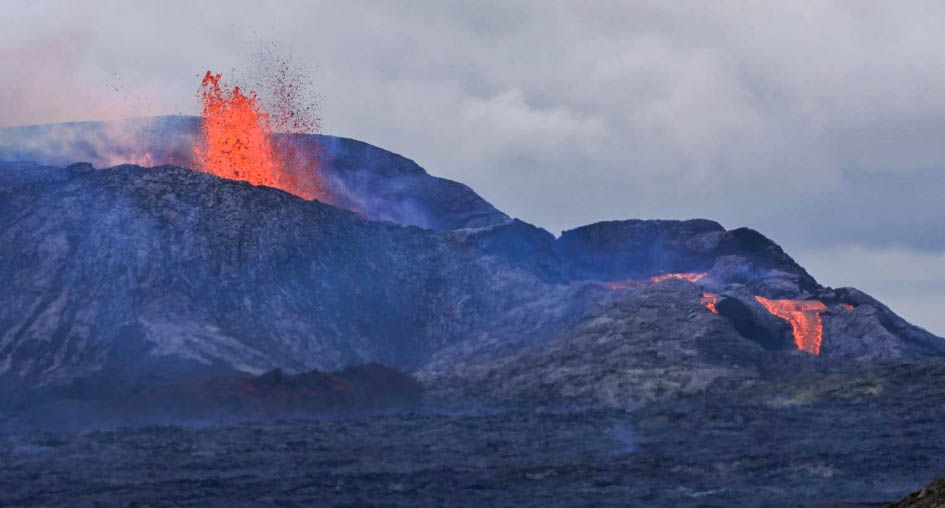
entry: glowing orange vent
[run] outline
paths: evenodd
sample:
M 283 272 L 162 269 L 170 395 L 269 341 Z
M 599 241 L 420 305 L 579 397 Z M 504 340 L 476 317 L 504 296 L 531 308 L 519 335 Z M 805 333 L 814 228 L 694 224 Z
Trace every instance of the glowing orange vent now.
M 759 296 L 755 296 L 756 300 L 765 307 L 768 312 L 775 316 L 785 320 L 791 325 L 795 344 L 798 349 L 819 356 L 822 342 L 823 326 L 820 314 L 828 309 L 822 302 L 815 300 L 792 300 L 788 299 L 776 300 L 769 299 Z
M 718 294 L 710 293 L 704 293 L 700 299 L 700 303 L 704 306 L 711 312 L 714 314 L 719 314 L 716 306 L 718 301 Z
M 653 283 L 659 283 L 667 280 L 674 279 L 686 280 L 693 283 L 696 283 L 707 275 L 706 273 L 669 273 L 651 277 L 650 280 Z

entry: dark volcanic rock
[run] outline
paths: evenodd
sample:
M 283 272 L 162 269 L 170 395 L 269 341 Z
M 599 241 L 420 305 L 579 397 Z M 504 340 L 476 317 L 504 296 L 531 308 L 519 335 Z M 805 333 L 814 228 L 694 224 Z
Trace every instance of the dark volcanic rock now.
M 376 364 L 367 364 L 329 373 L 314 371 L 290 374 L 278 369 L 256 376 L 241 375 L 206 378 L 184 383 L 165 392 L 152 393 L 151 397 L 132 401 L 139 409 L 128 414 L 140 414 L 150 408 L 160 407 L 156 414 L 190 419 L 213 417 L 221 418 L 260 417 L 271 419 L 307 416 L 330 411 L 377 410 L 389 408 L 404 408 L 418 404 L 422 394 L 422 387 L 409 377 L 395 370 Z
M 20 187 L 14 192 L 0 193 L 0 287 L 17 289 L 0 293 L 0 374 L 31 384 L 60 383 L 110 366 L 135 377 L 172 368 L 161 364 L 165 358 L 197 370 L 221 363 L 233 369 L 257 373 L 279 367 L 291 371 L 333 368 L 373 361 L 407 369 L 420 364 L 434 351 L 475 331 L 489 330 L 498 313 L 535 299 L 538 281 L 495 264 L 448 234 L 367 221 L 345 211 L 278 191 L 171 167 L 149 169 L 127 166 L 92 172 L 76 167 L 66 170 L 70 178 Z
M 68 434 L 52 433 L 37 429 L 15 434 L 0 434 L 0 506 L 80 506 L 229 507 L 233 506 L 406 507 L 424 506 L 611 507 L 639 506 L 780 508 L 877 507 L 922 487 L 945 471 L 945 432 L 941 424 L 945 402 L 945 370 L 939 361 L 826 374 L 795 369 L 741 383 L 716 382 L 700 393 L 654 403 L 631 413 L 616 411 L 543 412 L 521 411 L 449 414 L 417 412 L 390 415 L 189 427 L 153 426 Z
M 736 330 L 743 336 L 756 342 L 767 350 L 789 350 L 793 348 L 792 331 L 790 325 L 785 321 L 770 314 L 757 302 L 744 286 L 729 289 L 720 295 L 716 307 L 720 315 L 728 319 Z
M 643 279 L 664 273 L 710 272 L 706 283 L 710 289 L 718 289 L 729 283 L 742 283 L 753 287 L 761 295 L 776 298 L 796 298 L 803 292 L 812 292 L 820 287 L 813 278 L 776 244 L 756 231 L 744 228 L 727 231 L 718 223 L 702 219 L 684 221 L 656 220 L 636 220 L 601 222 L 564 232 L 558 242 L 558 251 L 567 264 L 570 278 L 610 281 Z M 790 279 L 787 290 L 771 287 L 772 279 Z
M 484 254 L 497 257 L 514 267 L 535 274 L 543 280 L 551 282 L 561 282 L 566 280 L 565 273 L 566 268 L 556 251 L 556 241 L 553 235 L 545 230 L 516 219 L 506 224 L 464 232 L 464 237 L 468 243 Z
M 656 274 L 667 272 L 707 272 L 715 259 L 708 256 L 725 230 L 721 225 L 712 221 L 697 219 L 686 221 L 656 221 L 633 220 L 600 222 L 563 232 L 558 243 L 558 248 L 562 256 L 569 260 L 569 273 L 571 278 L 609 281 L 629 279 L 644 279 Z
M 685 281 L 669 281 L 641 288 L 613 292 L 608 301 L 584 314 L 579 321 L 557 333 L 552 340 L 505 355 L 498 355 L 492 350 L 485 356 L 463 343 L 440 351 L 420 375 L 435 391 L 430 395 L 445 401 L 460 399 L 496 400 L 502 403 L 552 405 L 563 401 L 580 406 L 587 404 L 634 408 L 649 402 L 684 393 L 699 392 L 716 379 L 723 377 L 752 377 L 765 357 L 764 350 L 754 342 L 741 336 L 728 320 L 711 313 L 700 304 L 701 289 Z M 482 341 L 477 341 L 477 348 L 489 347 Z
M 3 412 L 9 421 L 5 424 L 13 430 L 29 429 L 37 422 L 48 428 L 63 430 L 80 430 L 105 426 L 141 425 L 157 423 L 186 423 L 212 421 L 272 420 L 290 418 L 308 418 L 415 408 L 421 400 L 423 388 L 409 376 L 378 364 L 366 364 L 331 372 L 309 371 L 292 374 L 276 369 L 257 376 L 244 373 L 213 374 L 209 369 L 159 385 L 137 383 L 133 386 L 120 389 L 104 385 L 124 382 L 105 372 L 95 377 L 79 379 L 69 385 L 50 387 L 4 403 Z
M 853 306 L 849 310 L 834 306 L 831 312 L 824 317 L 825 325 L 825 336 L 832 339 L 824 343 L 824 353 L 831 356 L 864 359 L 891 358 L 920 358 L 925 356 L 945 354 L 943 347 L 945 341 L 921 328 L 907 322 L 883 304 L 865 293 L 854 288 L 840 288 L 834 291 L 822 293 L 823 300 L 840 302 Z
M 941 508 L 945 507 L 945 478 L 941 478 L 916 492 L 910 494 L 896 503 L 889 505 L 889 508 Z

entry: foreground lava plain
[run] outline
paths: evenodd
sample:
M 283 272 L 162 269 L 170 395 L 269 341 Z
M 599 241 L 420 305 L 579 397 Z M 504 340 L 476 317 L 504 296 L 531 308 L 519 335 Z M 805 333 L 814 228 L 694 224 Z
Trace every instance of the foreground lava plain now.
M 769 507 L 882 506 L 918 488 L 945 472 L 945 394 L 935 388 L 945 381 L 945 361 L 935 360 L 917 363 L 888 365 L 866 371 L 809 376 L 773 375 L 761 383 L 720 383 L 698 396 L 676 398 L 633 411 L 520 409 L 448 413 L 420 407 L 404 413 L 288 421 L 141 427 L 73 433 L 31 431 L 5 433 L 0 439 L 0 506 L 205 506 L 724 506 Z

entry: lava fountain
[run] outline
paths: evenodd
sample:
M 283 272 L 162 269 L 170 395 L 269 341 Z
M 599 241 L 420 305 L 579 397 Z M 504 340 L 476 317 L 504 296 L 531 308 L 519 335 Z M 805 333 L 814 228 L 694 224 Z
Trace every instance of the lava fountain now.
M 224 178 L 277 188 L 306 199 L 320 198 L 320 182 L 311 161 L 298 168 L 299 156 L 275 141 L 269 115 L 264 109 L 255 92 L 244 93 L 238 86 L 231 88 L 221 82 L 221 75 L 208 71 L 202 80 L 199 95 L 203 102 L 201 131 L 202 141 L 194 149 L 197 169 Z
M 820 355 L 823 332 L 823 324 L 820 314 L 828 309 L 826 305 L 816 300 L 794 300 L 786 299 L 778 300 L 768 299 L 761 296 L 754 297 L 771 314 L 787 321 L 791 325 L 794 339 L 795 346 L 799 349 L 814 355 Z

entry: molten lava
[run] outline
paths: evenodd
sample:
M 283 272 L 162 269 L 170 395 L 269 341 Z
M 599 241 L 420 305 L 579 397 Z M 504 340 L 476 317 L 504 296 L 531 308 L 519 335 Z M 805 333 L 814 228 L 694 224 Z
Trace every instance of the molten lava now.
M 714 314 L 719 314 L 716 306 L 718 301 L 718 294 L 712 293 L 703 293 L 703 295 L 700 299 L 700 303 L 704 306 L 711 312 Z
M 754 297 L 770 313 L 775 316 L 788 321 L 792 328 L 795 346 L 799 349 L 818 356 L 822 345 L 823 323 L 820 314 L 828 309 L 825 304 L 816 300 L 792 300 L 788 299 L 776 300 L 768 299 L 761 296 Z
M 281 145 L 274 143 L 270 119 L 253 91 L 246 95 L 238 86 L 231 88 L 220 83 L 221 74 L 214 74 L 208 71 L 202 80 L 200 95 L 203 102 L 202 117 L 202 145 L 194 148 L 198 169 L 226 179 L 246 181 L 252 184 L 274 187 L 306 199 L 320 198 L 320 182 L 310 160 L 301 168 L 306 171 L 300 172 L 298 167 L 299 155 L 281 149 Z
M 845 303 L 841 303 L 840 306 L 845 310 L 852 310 L 856 308 L 853 305 Z
M 686 280 L 690 282 L 695 283 L 699 281 L 707 275 L 706 273 L 667 273 L 660 275 L 651 277 L 649 282 L 655 283 L 659 283 L 667 280 L 674 279 Z

